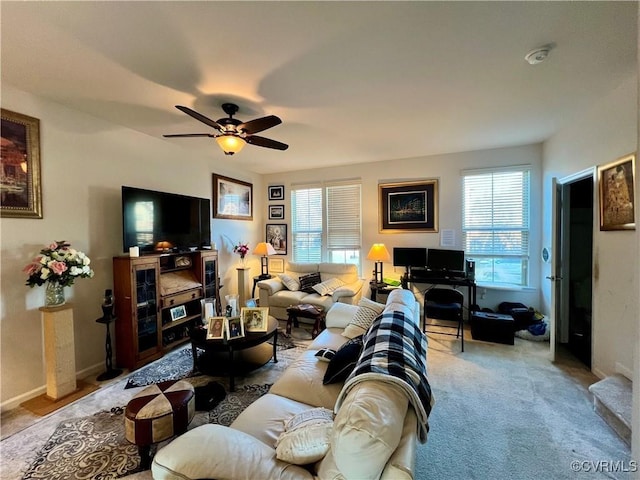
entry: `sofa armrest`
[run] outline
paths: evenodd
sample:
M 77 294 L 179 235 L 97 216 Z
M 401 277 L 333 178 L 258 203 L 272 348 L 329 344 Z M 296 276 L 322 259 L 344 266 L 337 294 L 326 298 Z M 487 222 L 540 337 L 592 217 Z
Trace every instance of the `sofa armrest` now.
M 286 463 L 277 459 L 275 450 L 250 435 L 235 429 L 215 424 L 207 424 L 195 428 L 180 436 L 158 451 L 154 457 L 151 470 L 154 480 L 183 480 L 187 478 L 227 480 L 267 478 L 285 480 L 312 480 L 313 476 L 304 468 Z
M 273 278 L 269 279 L 261 280 L 257 282 L 257 287 L 262 290 L 266 290 L 269 296 L 273 295 L 275 293 L 285 288 L 282 282 L 279 278 Z
M 359 279 L 355 282 L 350 284 L 344 285 L 340 287 L 333 292 L 332 296 L 334 303 L 339 302 L 351 304 L 357 303 L 361 295 L 364 283 L 364 279 Z

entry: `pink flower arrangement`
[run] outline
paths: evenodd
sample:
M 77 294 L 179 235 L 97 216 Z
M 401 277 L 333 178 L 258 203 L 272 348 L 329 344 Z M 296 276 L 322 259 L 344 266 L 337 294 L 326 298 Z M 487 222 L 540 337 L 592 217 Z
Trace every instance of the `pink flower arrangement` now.
M 47 282 L 58 283 L 63 286 L 69 286 L 73 284 L 76 278 L 91 278 L 94 274 L 93 270 L 89 267 L 90 259 L 85 254 L 70 247 L 70 244 L 65 241 L 56 241 L 40 251 L 40 255 L 36 256 L 29 264 L 24 267 L 23 272 L 28 275 L 26 285 L 31 287 L 40 286 Z
M 238 253 L 241 259 L 243 259 L 248 252 L 249 251 L 249 247 L 247 243 L 243 243 L 241 242 L 239 243 L 233 247 L 233 251 L 234 253 Z

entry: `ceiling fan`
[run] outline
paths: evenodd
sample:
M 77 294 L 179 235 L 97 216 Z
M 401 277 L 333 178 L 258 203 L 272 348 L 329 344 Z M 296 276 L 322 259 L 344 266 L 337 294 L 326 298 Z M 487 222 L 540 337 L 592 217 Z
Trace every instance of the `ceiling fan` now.
M 215 121 L 185 106 L 176 105 L 176 108 L 205 124 L 219 131 L 219 133 L 170 134 L 162 136 L 167 137 L 209 137 L 214 138 L 226 155 L 232 155 L 240 151 L 246 143 L 253 145 L 280 150 L 286 150 L 289 145 L 254 134 L 276 126 L 283 122 L 276 115 L 270 115 L 246 122 L 242 122 L 232 117 L 237 113 L 239 107 L 232 103 L 223 103 L 222 108 L 229 117 L 219 119 Z

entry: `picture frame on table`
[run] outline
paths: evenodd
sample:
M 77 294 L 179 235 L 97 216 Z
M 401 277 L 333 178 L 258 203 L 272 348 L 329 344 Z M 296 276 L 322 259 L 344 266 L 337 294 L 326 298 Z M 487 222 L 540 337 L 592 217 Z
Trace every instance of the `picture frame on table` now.
M 284 215 L 285 217 L 284 210 L 284 205 L 269 205 L 268 218 L 270 220 L 284 220 Z
M 268 200 L 271 201 L 284 200 L 284 185 L 272 185 L 268 186 Z
M 278 255 L 287 255 L 287 224 L 266 224 L 266 242 L 271 244 Z
M 635 230 L 636 226 L 635 217 L 634 191 L 635 171 L 635 154 L 629 154 L 607 164 L 598 167 L 598 182 L 600 213 L 600 231 L 619 230 Z
M 379 230 L 382 233 L 438 232 L 438 179 L 426 179 L 425 180 L 405 182 L 379 184 Z
M 268 307 L 257 307 L 253 308 L 243 307 L 241 310 L 241 318 L 246 332 L 266 332 L 268 328 Z
M 241 338 L 245 336 L 244 325 L 241 317 L 226 317 L 225 320 L 225 329 L 227 337 L 230 340 Z
M 225 329 L 225 325 L 226 317 L 209 317 L 207 325 L 207 329 L 206 340 L 220 340 L 224 339 Z
M 269 258 L 269 271 L 273 273 L 284 273 L 284 259 L 280 258 Z
M 170 312 L 171 320 L 174 321 L 184 318 L 187 316 L 186 309 L 185 305 L 180 305 L 170 309 Z
M 213 217 L 223 219 L 248 220 L 253 220 L 253 187 L 252 183 L 247 182 L 220 175 L 214 173 L 212 178 L 213 184 Z
M 40 144 L 39 119 L 1 108 L 1 123 L 0 130 L 2 138 L 2 154 L 0 158 L 0 180 L 1 184 L 0 197 L 0 217 L 42 219 L 42 190 L 40 172 Z

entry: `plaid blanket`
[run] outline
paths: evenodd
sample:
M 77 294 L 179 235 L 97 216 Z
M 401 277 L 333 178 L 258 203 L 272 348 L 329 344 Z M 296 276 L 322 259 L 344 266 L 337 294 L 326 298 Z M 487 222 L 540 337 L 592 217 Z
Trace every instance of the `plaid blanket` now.
M 426 352 L 427 344 L 426 337 L 415 322 L 406 318 L 402 311 L 390 311 L 377 317 L 363 338 L 364 348 L 355 368 L 347 379 L 336 403 L 335 411 L 338 411 L 344 399 L 352 387 L 362 381 L 373 380 L 392 383 L 401 387 L 407 396 L 416 413 L 418 420 L 418 435 L 421 443 L 426 443 L 428 428 L 428 417 L 434 402 L 427 376 L 426 363 Z

